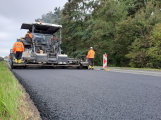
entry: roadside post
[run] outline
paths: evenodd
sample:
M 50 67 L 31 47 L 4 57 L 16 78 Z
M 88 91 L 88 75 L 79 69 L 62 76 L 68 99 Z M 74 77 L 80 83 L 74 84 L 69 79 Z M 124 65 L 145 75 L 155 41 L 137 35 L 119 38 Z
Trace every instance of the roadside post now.
M 107 54 L 105 54 L 107 53 L 103 54 L 103 70 L 110 71 L 110 69 L 107 69 Z
M 107 56 L 106 52 L 103 56 L 103 69 L 106 69 L 107 67 Z

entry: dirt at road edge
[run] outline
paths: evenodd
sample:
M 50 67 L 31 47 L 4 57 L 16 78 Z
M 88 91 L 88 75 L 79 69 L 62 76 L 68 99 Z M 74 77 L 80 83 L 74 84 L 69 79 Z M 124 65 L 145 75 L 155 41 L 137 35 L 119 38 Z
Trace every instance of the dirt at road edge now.
M 23 105 L 20 109 L 20 111 L 24 111 L 28 113 L 25 114 L 28 114 L 28 118 L 25 119 L 30 120 L 42 120 L 39 112 L 37 108 L 34 104 L 34 103 L 31 99 L 29 95 L 26 91 L 24 87 L 23 89 L 23 87 L 19 82 L 16 78 L 17 82 L 18 81 L 19 85 L 20 86 L 22 91 L 24 95 L 23 98 L 25 103 L 26 103 L 24 107 Z

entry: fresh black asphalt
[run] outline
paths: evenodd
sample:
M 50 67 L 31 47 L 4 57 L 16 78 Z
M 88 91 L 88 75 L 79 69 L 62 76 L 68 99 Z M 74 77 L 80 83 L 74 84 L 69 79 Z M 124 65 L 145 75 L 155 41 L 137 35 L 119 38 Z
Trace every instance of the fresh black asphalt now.
M 134 74 L 113 72 L 107 71 L 89 70 L 67 69 L 14 69 L 13 72 L 20 82 L 25 88 L 34 102 L 38 109 L 40 113 L 43 120 L 161 120 L 161 77 L 158 77 L 146 75 L 138 75 Z

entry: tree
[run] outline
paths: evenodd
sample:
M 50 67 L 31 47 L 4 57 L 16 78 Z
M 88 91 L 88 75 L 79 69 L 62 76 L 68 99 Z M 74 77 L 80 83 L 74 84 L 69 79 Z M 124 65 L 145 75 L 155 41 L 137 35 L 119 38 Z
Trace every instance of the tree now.
M 119 22 L 125 20 L 127 16 L 128 13 L 126 9 L 126 4 L 123 2 L 113 0 L 109 0 L 107 1 L 100 1 L 100 6 L 101 6 L 98 10 L 97 8 L 97 13 L 98 14 L 94 15 L 95 23 L 93 29 L 93 33 L 91 39 L 91 41 L 95 41 L 93 43 L 95 49 L 97 49 L 97 51 L 96 52 L 100 54 L 96 56 L 97 63 L 101 63 L 102 61 L 102 54 L 104 54 L 106 52 L 108 55 L 108 61 L 109 61 L 113 64 L 119 65 L 118 64 L 120 63 L 115 60 L 114 59 L 118 58 L 119 60 L 118 56 L 113 55 L 116 54 L 113 50 L 116 49 L 114 40 L 115 38 L 116 33 L 117 29 L 117 26 Z
M 130 50 L 129 54 L 126 55 L 127 58 L 130 58 L 130 64 L 128 64 L 132 67 L 149 67 L 158 68 L 161 66 L 158 63 L 160 59 L 159 60 L 159 55 L 160 53 L 158 44 L 159 40 L 159 36 L 160 37 L 158 32 L 160 28 L 160 24 L 161 15 L 160 11 L 158 11 L 159 8 L 155 6 L 152 2 L 148 2 L 145 9 L 143 9 L 135 15 L 135 17 L 133 20 L 132 25 L 136 27 L 137 28 L 136 31 L 135 39 L 131 46 L 129 48 Z M 154 14 L 152 16 L 152 10 Z M 157 26 L 154 25 L 157 24 Z M 158 53 L 158 57 L 157 55 Z
M 58 24 L 60 20 L 60 11 L 61 11 L 59 6 L 59 8 L 55 7 L 54 12 L 51 11 L 46 14 L 43 14 L 41 18 L 35 19 L 36 22 L 40 22 L 41 21 L 45 23 L 49 23 Z
M 94 22 L 92 19 L 92 15 L 90 12 L 91 8 L 92 10 L 92 5 L 91 7 L 92 1 L 84 0 L 76 0 L 74 1 L 70 0 L 65 4 L 64 8 L 61 13 L 61 21 L 60 23 L 64 26 L 62 31 L 63 37 L 63 41 L 62 48 L 69 56 L 73 57 L 77 57 L 81 55 L 81 54 L 85 54 L 89 48 L 89 40 L 92 34 L 92 32 L 91 28 Z M 84 51 L 83 53 L 81 52 Z

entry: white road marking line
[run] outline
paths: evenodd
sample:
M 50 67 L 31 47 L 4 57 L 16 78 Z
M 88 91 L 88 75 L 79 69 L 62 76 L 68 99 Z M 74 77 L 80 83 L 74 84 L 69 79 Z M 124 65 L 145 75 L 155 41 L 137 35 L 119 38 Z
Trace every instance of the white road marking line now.
M 157 76 L 161 77 L 161 72 L 156 72 L 158 73 L 154 72 L 146 71 L 142 71 L 128 70 L 122 70 L 118 69 L 115 69 L 111 70 L 111 72 L 115 72 L 128 73 L 135 74 L 146 75 Z

